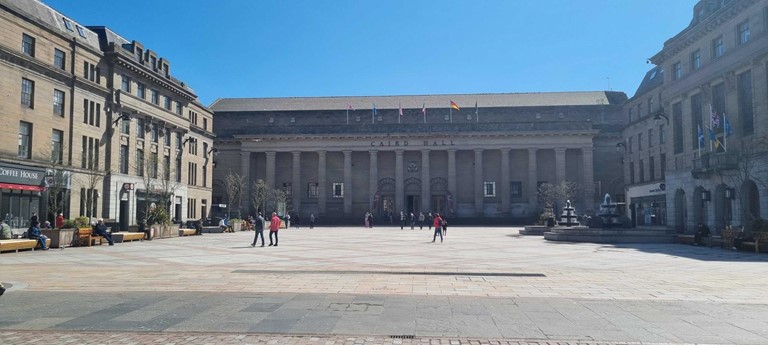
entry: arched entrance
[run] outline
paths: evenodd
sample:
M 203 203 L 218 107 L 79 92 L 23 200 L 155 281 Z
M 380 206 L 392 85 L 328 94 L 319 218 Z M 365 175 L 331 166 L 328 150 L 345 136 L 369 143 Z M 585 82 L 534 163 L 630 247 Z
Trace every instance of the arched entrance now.
M 395 210 L 394 209 L 395 181 L 393 178 L 384 178 L 379 180 L 378 185 L 378 190 L 374 198 L 372 212 L 379 216 L 388 218 L 394 215 Z M 374 199 L 378 196 L 379 200 Z
M 699 186 L 694 189 L 693 198 L 693 220 L 695 224 L 702 223 L 706 224 L 708 217 L 708 201 L 706 197 L 706 191 L 703 187 Z
M 674 201 L 675 207 L 675 228 L 678 233 L 685 233 L 687 217 L 686 198 L 685 192 L 681 189 L 678 189 L 675 193 Z
M 728 187 L 724 184 L 720 184 L 715 189 L 713 197 L 715 222 L 713 232 L 717 234 L 720 229 L 724 229 L 726 225 L 731 223 L 732 217 L 732 200 L 726 197 L 726 191 Z
M 743 185 L 741 189 L 742 191 L 742 208 L 744 225 L 748 225 L 755 219 L 760 218 L 760 202 L 759 191 L 754 181 L 748 179 Z
M 416 216 L 421 210 L 421 180 L 417 178 L 409 178 L 404 181 L 404 189 L 406 200 L 406 213 L 414 213 Z
M 431 200 L 432 210 L 428 211 L 434 213 L 446 214 L 447 206 L 446 200 L 446 196 L 448 189 L 448 182 L 445 178 L 437 177 L 430 180 L 431 192 Z

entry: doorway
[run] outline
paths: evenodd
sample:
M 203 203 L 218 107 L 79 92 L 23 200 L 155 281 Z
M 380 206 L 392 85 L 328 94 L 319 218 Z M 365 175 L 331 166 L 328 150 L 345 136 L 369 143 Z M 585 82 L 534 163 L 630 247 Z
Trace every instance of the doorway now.
M 446 199 L 444 195 L 433 195 L 432 198 L 432 206 L 433 210 L 431 212 L 435 213 L 446 214 Z
M 420 196 L 416 195 L 408 195 L 407 198 L 407 212 L 410 213 L 418 214 L 418 211 L 419 213 L 421 207 L 420 202 Z
M 129 223 L 129 200 L 120 200 L 119 209 L 119 231 L 128 231 Z

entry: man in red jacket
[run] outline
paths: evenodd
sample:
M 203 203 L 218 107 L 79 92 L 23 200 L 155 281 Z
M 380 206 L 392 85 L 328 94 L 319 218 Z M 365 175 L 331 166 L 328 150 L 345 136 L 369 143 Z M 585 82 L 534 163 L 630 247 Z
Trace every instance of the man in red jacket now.
M 278 233 L 281 221 L 279 217 L 277 216 L 276 212 L 273 212 L 272 215 L 270 226 L 270 232 L 269 236 L 270 238 L 270 242 L 269 246 L 273 246 L 273 242 L 272 238 L 274 234 L 274 246 L 278 246 Z

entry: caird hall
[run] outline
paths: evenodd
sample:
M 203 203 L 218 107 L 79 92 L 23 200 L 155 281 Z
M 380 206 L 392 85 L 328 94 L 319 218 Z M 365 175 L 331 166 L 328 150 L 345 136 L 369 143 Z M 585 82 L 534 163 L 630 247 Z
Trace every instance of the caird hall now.
M 455 218 L 526 218 L 539 215 L 537 187 L 546 182 L 574 181 L 582 188 L 573 204 L 584 213 L 594 211 L 605 193 L 622 194 L 621 155 L 614 149 L 623 128 L 620 106 L 627 98 L 623 92 L 592 92 L 345 97 L 282 98 L 225 98 L 216 100 L 212 105 L 218 153 L 214 173 L 213 205 L 227 204 L 225 176 L 237 173 L 245 179 L 245 188 L 238 211 L 250 214 L 255 212 L 250 196 L 255 181 L 262 180 L 271 188 L 285 190 L 287 210 L 305 219 L 311 214 L 328 219 L 355 220 L 369 210 L 378 216 L 403 212 L 439 212 Z

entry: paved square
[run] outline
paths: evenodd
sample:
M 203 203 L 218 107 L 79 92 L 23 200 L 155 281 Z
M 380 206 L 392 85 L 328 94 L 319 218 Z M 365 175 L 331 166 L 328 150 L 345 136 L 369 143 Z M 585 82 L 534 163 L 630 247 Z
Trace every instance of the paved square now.
M 0 280 L 14 285 L 0 300 L 0 337 L 14 336 L 12 343 L 66 343 L 61 339 L 97 339 L 122 333 L 125 343 L 143 343 L 134 332 L 140 331 L 147 344 L 164 337 L 177 340 L 199 336 L 189 343 L 217 343 L 201 335 L 222 332 L 247 336 L 234 343 L 258 343 L 257 336 L 265 342 L 343 344 L 349 336 L 357 343 L 489 342 L 514 343 L 549 341 L 568 343 L 617 342 L 737 344 L 768 344 L 768 255 L 672 244 L 612 245 L 546 242 L 540 237 L 518 237 L 516 227 L 451 227 L 443 243 L 433 243 L 431 230 L 404 230 L 393 226 L 368 229 L 349 227 L 324 227 L 281 230 L 279 247 L 250 247 L 254 232 L 218 234 L 42 252 L 5 253 L 0 255 Z

